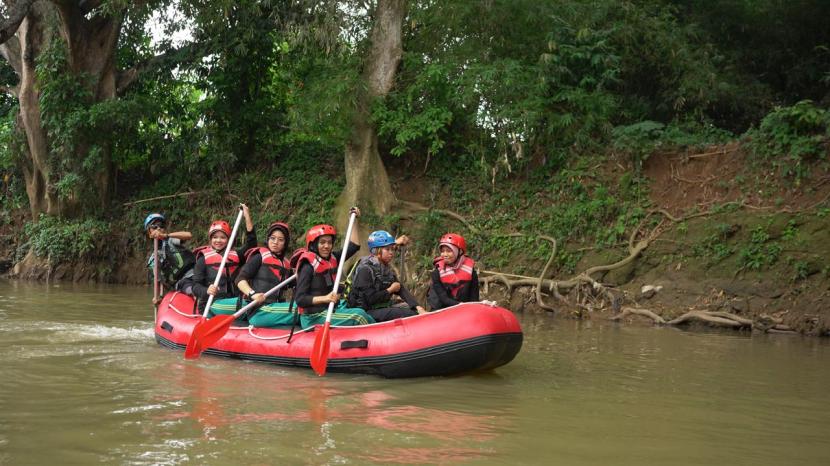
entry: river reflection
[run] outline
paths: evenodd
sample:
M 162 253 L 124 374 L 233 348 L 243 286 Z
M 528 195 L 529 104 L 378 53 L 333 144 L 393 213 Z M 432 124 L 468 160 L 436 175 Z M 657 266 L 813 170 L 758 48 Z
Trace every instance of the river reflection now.
M 157 393 L 162 394 L 150 404 L 168 408 L 156 412 L 152 423 L 162 428 L 170 426 L 174 436 L 184 424 L 200 431 L 200 442 L 215 443 L 227 439 L 256 445 L 256 441 L 271 438 L 259 449 L 270 449 L 281 458 L 287 451 L 301 450 L 311 462 L 345 460 L 386 464 L 456 463 L 482 457 L 493 451 L 486 445 L 510 426 L 504 422 L 506 402 L 500 406 L 501 416 L 433 407 L 421 400 L 418 405 L 406 402 L 408 393 L 396 390 L 408 382 L 390 381 L 364 376 L 339 376 L 320 378 L 301 370 L 284 370 L 239 362 L 231 364 L 209 357 L 197 362 L 179 361 L 159 375 Z
M 331 374 L 321 378 L 306 369 L 293 369 L 208 356 L 190 362 L 180 352 L 160 347 L 153 339 L 148 288 L 0 283 L 0 464 L 415 464 L 710 465 L 830 465 L 830 408 L 825 400 L 830 378 L 830 344 L 825 340 L 787 336 L 737 334 L 730 332 L 684 332 L 668 329 L 611 325 L 602 321 L 582 322 L 531 315 L 521 316 L 526 342 L 516 360 L 492 373 L 393 381 L 366 375 Z

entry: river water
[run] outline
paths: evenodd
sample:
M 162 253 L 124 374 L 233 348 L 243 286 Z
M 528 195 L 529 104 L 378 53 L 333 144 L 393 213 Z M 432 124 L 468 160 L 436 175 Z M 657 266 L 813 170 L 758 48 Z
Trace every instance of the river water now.
M 0 464 L 411 464 L 712 465 L 830 465 L 830 404 L 827 397 L 830 380 L 830 345 L 827 340 L 791 336 L 701 332 L 554 319 L 543 315 L 520 315 L 525 334 L 525 346 L 513 362 L 490 373 L 441 378 L 388 380 L 372 376 L 330 374 L 321 378 L 311 372 L 206 356 L 186 362 L 181 353 L 161 347 L 154 341 L 149 288 L 0 282 Z

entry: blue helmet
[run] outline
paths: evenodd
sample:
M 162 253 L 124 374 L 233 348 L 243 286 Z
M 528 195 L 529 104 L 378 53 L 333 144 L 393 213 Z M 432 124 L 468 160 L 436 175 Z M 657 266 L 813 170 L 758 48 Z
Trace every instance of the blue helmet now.
M 370 249 L 388 246 L 394 244 L 395 244 L 395 239 L 391 234 L 386 231 L 382 230 L 378 230 L 371 233 L 368 237 L 368 245 Z
M 155 221 L 159 221 L 163 223 L 167 220 L 165 218 L 162 214 L 158 213 L 151 213 L 145 218 L 144 223 L 144 229 L 146 232 L 149 226 L 149 225 Z

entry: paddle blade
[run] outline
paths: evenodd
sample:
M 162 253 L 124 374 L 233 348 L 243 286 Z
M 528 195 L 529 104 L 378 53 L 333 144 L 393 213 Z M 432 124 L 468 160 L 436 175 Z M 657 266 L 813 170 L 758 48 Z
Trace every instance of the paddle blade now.
M 198 358 L 202 351 L 200 343 L 198 340 L 197 335 L 201 332 L 197 332 L 206 321 L 204 317 L 200 317 L 194 327 L 191 333 L 186 346 L 184 355 L 186 359 L 191 359 Z
M 330 323 L 326 322 L 321 331 L 317 333 L 312 351 L 310 360 L 312 368 L 318 376 L 323 376 L 326 372 L 329 353 L 330 338 L 329 333 L 330 327 Z
M 219 315 L 207 320 L 200 320 L 194 328 L 185 351 L 185 358 L 192 359 L 198 358 L 203 351 L 219 340 L 226 334 L 234 320 L 234 315 Z
M 202 327 L 201 334 L 197 336 L 198 339 L 203 350 L 211 346 L 223 337 L 228 331 L 235 319 L 234 315 L 218 315 L 207 321 Z

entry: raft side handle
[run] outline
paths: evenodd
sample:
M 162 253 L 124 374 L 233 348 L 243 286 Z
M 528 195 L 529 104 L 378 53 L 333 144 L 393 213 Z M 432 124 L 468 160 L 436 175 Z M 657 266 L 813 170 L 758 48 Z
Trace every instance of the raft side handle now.
M 364 339 L 359 340 L 347 341 L 342 341 L 340 348 L 341 350 L 345 349 L 360 348 L 364 348 L 362 349 L 368 348 L 368 340 Z

